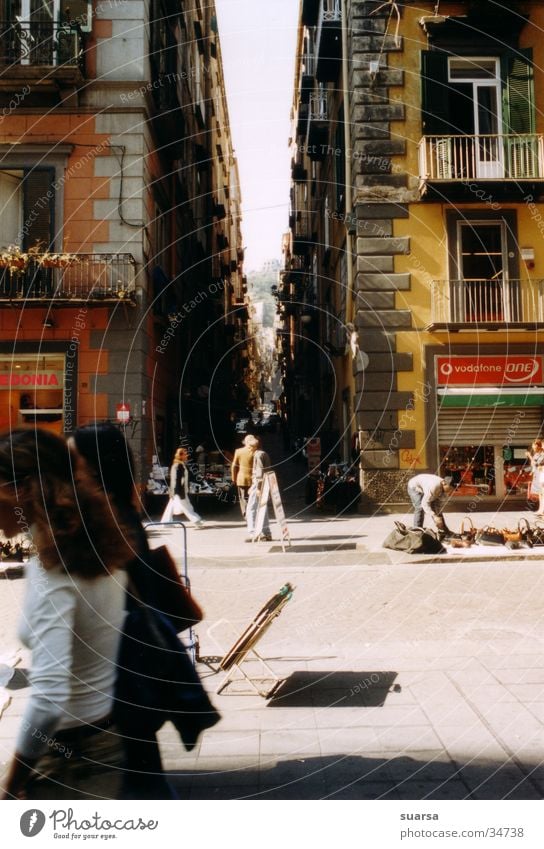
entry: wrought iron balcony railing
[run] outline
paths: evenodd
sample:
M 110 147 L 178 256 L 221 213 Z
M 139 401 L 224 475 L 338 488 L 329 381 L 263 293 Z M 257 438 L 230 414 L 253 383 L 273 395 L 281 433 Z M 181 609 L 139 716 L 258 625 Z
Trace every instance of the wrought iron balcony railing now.
M 309 122 L 328 122 L 328 106 L 326 89 L 310 96 L 309 111 Z
M 135 303 L 136 262 L 131 254 L 123 253 L 119 254 L 77 254 L 75 260 L 62 264 L 46 265 L 37 258 L 31 258 L 25 267 L 19 268 L 0 267 L 0 302 L 10 302 L 19 301 L 27 304 L 36 302 L 53 301 L 57 303 L 92 302 L 120 302 Z
M 512 135 L 426 136 L 419 142 L 419 175 L 422 183 L 433 182 L 469 182 L 485 180 L 505 181 L 544 180 L 544 136 L 532 134 Z
M 431 325 L 471 325 L 499 327 L 503 325 L 531 326 L 544 323 L 544 279 L 496 279 L 474 279 L 434 280 L 431 285 Z
M 341 57 L 341 27 L 342 19 L 341 0 L 321 0 L 316 35 L 316 76 L 319 81 L 335 81 L 339 71 L 339 61 Z
M 83 37 L 79 27 L 67 23 L 47 22 L 31 20 L 0 21 L 0 66 L 34 66 L 58 68 L 58 67 L 75 66 L 82 68 L 83 58 Z

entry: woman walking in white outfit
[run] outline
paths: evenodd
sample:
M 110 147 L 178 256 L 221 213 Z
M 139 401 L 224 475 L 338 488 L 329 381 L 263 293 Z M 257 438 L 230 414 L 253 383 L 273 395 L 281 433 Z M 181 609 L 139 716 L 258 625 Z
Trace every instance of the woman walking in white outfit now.
M 125 528 L 116 523 L 105 497 L 96 484 L 79 476 L 76 485 L 67 444 L 61 437 L 47 431 L 20 429 L 0 437 L 0 527 L 8 539 L 28 530 L 38 555 L 27 563 L 25 602 L 18 635 L 32 651 L 31 689 L 16 742 L 16 748 L 4 784 L 4 799 L 114 799 L 120 796 L 123 760 L 123 740 L 111 716 L 119 639 L 125 615 L 126 565 L 134 556 Z
M 175 453 L 173 462 L 170 472 L 169 500 L 165 510 L 161 518 L 161 522 L 167 522 L 171 521 L 174 515 L 185 515 L 189 521 L 194 522 L 197 528 L 203 527 L 203 521 L 199 514 L 195 511 L 189 499 L 189 474 L 186 462 L 190 456 L 185 448 L 179 448 Z

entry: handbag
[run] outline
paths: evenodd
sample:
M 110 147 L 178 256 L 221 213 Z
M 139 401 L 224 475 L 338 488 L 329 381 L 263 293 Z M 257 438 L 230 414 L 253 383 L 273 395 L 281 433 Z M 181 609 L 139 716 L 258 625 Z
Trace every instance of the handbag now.
M 505 527 L 502 531 L 504 536 L 505 542 L 523 542 L 532 547 L 531 532 L 531 528 L 527 520 L 524 516 L 518 520 L 518 526 L 516 530 L 510 530 Z
M 544 546 L 544 526 L 538 524 L 531 527 L 530 532 L 530 540 L 533 546 Z
M 404 524 L 399 521 L 395 521 L 395 529 L 391 531 L 384 541 L 382 547 L 393 550 L 402 551 L 409 553 L 427 553 L 432 554 L 445 553 L 446 550 L 433 531 L 421 528 L 407 528 Z
M 460 531 L 459 533 L 452 532 L 448 534 L 445 541 L 452 547 L 457 548 L 468 548 L 474 543 L 477 531 L 470 517 L 465 517 L 462 521 Z
M 477 529 L 474 525 L 471 518 L 468 516 L 463 518 L 460 531 L 461 537 L 464 540 L 470 541 L 471 545 L 474 542 L 477 534 Z
M 173 626 L 167 617 L 145 604 L 138 595 L 133 583 L 129 580 L 127 591 L 127 613 L 122 630 L 117 661 L 117 673 L 114 691 L 113 715 L 123 733 L 136 736 L 156 732 L 167 721 L 173 721 L 188 752 L 194 747 L 201 731 L 216 724 L 221 718 L 210 701 L 183 644 L 178 637 Z
M 189 587 L 184 584 L 180 576 L 176 565 L 167 547 L 163 545 L 147 551 L 145 559 L 153 576 L 151 587 L 153 599 L 151 606 L 168 617 L 178 633 L 183 631 L 201 622 L 203 618 L 203 611 L 192 595 Z M 151 600 L 145 599 L 149 605 Z
M 503 532 L 494 526 L 488 525 L 477 532 L 475 541 L 479 544 L 488 545 L 504 545 L 505 541 Z

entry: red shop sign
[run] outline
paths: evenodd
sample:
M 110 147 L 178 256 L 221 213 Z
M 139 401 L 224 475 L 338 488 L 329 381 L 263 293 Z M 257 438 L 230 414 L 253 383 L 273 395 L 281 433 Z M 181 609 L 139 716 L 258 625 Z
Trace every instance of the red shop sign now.
M 511 356 L 487 356 L 465 357 L 461 356 L 443 357 L 437 357 L 437 384 L 443 386 L 522 385 L 538 385 L 544 383 L 543 372 L 543 356 L 513 355 Z

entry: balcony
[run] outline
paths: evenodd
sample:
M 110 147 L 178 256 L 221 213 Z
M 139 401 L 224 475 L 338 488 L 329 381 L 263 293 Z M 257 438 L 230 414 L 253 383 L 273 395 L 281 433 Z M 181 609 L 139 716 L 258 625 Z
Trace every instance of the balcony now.
M 307 173 L 302 162 L 299 161 L 299 156 L 297 159 L 293 159 L 291 163 L 291 175 L 293 182 L 305 182 L 307 178 Z
M 304 103 L 300 102 L 298 109 L 296 128 L 296 138 L 305 138 L 307 133 L 309 111 L 309 107 L 308 103 Z
M 122 254 L 78 254 L 74 260 L 65 265 L 47 266 L 37 258 L 30 259 L 24 268 L 0 268 L 0 303 L 9 303 L 16 306 L 43 306 L 44 302 L 54 302 L 55 305 L 68 306 L 83 302 L 88 305 L 123 302 L 135 306 L 135 289 L 136 263 L 132 254 Z
M 0 90 L 12 90 L 14 83 L 25 84 L 40 90 L 54 89 L 73 86 L 84 81 L 84 52 L 83 37 L 79 27 L 64 23 L 33 21 L 5 21 L 0 23 Z
M 423 188 L 430 183 L 449 183 L 464 184 L 484 181 L 489 182 L 531 182 L 544 180 L 544 136 L 529 134 L 528 135 L 430 136 L 424 137 L 419 144 L 419 171 L 420 183 Z
M 429 329 L 434 330 L 445 329 L 449 330 L 477 328 L 481 330 L 517 329 L 534 329 L 544 326 L 544 279 L 508 279 L 497 278 L 493 279 L 467 280 L 436 280 L 431 283 L 431 321 Z
M 300 256 L 305 255 L 308 251 L 312 241 L 311 230 L 310 213 L 306 211 L 300 211 L 293 214 L 293 245 L 292 250 L 294 255 Z
M 311 95 L 309 105 L 307 141 L 307 151 L 308 155 L 311 160 L 322 160 L 326 153 L 328 141 L 329 121 L 327 95 L 326 89 L 322 88 L 317 92 Z
M 316 63 L 316 59 L 314 53 L 307 53 L 302 56 L 301 68 L 302 66 L 300 88 L 300 102 L 307 103 L 315 85 Z
M 316 79 L 321 82 L 335 82 L 338 76 L 342 54 L 342 27 L 341 4 L 340 0 L 321 0 L 316 38 Z

